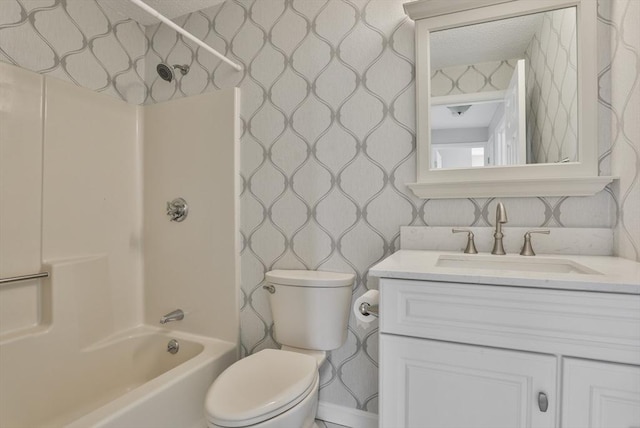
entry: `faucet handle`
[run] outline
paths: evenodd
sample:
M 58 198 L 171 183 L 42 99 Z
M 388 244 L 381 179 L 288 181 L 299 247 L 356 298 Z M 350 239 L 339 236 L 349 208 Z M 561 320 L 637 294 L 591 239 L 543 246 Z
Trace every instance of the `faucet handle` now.
M 465 254 L 477 254 L 478 252 L 475 246 L 474 239 L 474 234 L 470 229 L 460 228 L 453 228 L 451 233 L 460 233 L 465 232 L 468 234 L 468 238 L 466 247 L 464 251 Z
M 535 253 L 532 247 L 531 240 L 531 233 L 547 234 L 551 234 L 549 229 L 532 229 L 534 230 L 527 231 L 524 235 L 524 242 L 523 247 L 519 255 L 526 256 L 535 256 Z

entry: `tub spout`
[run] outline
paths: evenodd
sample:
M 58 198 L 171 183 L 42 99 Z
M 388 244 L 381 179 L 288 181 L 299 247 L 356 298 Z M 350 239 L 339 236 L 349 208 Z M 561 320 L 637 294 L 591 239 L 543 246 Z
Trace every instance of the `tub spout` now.
M 159 322 L 162 324 L 169 322 L 182 320 L 184 317 L 184 313 L 181 309 L 177 309 L 163 316 L 162 316 Z

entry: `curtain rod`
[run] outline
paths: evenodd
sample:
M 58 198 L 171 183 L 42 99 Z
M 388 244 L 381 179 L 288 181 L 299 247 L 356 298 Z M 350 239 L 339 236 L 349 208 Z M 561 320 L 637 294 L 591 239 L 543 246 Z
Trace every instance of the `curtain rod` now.
M 242 71 L 242 66 L 232 61 L 216 50 L 175 23 L 145 3 L 141 0 L 128 0 L 159 20 L 177 32 L 194 42 L 238 71 Z

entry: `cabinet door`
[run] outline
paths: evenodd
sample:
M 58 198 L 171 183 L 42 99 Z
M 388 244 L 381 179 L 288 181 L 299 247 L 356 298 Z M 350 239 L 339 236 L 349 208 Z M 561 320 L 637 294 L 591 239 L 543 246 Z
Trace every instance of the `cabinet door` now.
M 555 426 L 556 402 L 556 380 L 557 360 L 554 356 L 497 349 L 382 334 L 380 338 L 380 397 L 381 401 L 380 424 L 381 428 L 400 428 L 404 427 L 427 428 L 532 428 Z M 539 393 L 546 399 L 549 406 L 539 408 Z
M 640 367 L 611 363 L 565 358 L 563 368 L 562 428 L 640 428 Z

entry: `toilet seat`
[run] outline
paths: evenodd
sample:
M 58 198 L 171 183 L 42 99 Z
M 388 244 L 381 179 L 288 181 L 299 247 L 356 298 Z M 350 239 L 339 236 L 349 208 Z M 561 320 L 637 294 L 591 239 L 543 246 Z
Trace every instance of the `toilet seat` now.
M 205 404 L 208 421 L 218 426 L 229 427 L 241 427 L 253 425 L 272 418 L 290 409 L 302 401 L 314 389 L 318 377 L 317 360 L 311 356 L 283 350 L 266 349 L 236 362 L 217 378 L 208 391 Z

